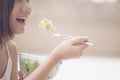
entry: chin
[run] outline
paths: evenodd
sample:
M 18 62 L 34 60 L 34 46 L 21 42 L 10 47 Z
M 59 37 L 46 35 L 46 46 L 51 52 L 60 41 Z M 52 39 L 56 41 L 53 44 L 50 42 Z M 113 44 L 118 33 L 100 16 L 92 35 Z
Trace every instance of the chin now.
M 23 34 L 25 32 L 23 31 L 19 31 L 15 32 L 15 34 Z

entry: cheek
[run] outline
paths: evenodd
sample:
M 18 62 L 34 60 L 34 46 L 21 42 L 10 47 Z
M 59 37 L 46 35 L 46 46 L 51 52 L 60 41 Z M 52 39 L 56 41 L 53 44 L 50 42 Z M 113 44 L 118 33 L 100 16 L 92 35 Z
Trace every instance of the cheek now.
M 11 15 L 9 20 L 9 24 L 12 31 L 13 33 L 14 27 L 14 20 L 12 19 L 12 15 Z
M 14 16 L 12 16 L 12 13 L 9 20 L 10 27 L 12 32 L 14 33 L 15 27 L 15 23 Z
M 24 27 L 19 26 L 16 21 L 16 18 L 15 17 L 11 15 L 10 20 L 9 19 L 11 31 L 15 34 L 20 34 L 24 32 Z
M 18 14 L 20 12 L 15 9 L 14 8 L 10 16 L 9 21 L 10 26 L 11 30 L 14 34 L 20 34 L 24 32 L 24 26 L 19 25 L 17 21 L 16 22 L 16 17 Z

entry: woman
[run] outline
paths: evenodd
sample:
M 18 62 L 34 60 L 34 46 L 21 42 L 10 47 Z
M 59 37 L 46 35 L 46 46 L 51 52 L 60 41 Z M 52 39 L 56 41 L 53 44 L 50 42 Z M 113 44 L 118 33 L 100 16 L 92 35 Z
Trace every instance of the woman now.
M 24 26 L 26 25 L 26 21 L 29 16 L 31 12 L 30 0 L 0 0 L 0 80 L 18 80 L 17 73 L 17 64 L 18 58 L 17 56 L 18 54 L 16 46 L 13 40 L 13 39 L 16 34 L 20 34 L 24 32 Z M 82 54 L 83 50 L 88 46 L 84 44 L 81 44 L 86 41 L 88 41 L 87 38 L 83 38 L 77 37 L 76 38 L 64 41 L 60 44 L 53 50 L 48 58 L 45 62 L 43 66 L 39 67 L 23 80 L 41 80 L 45 79 L 45 78 L 54 66 L 59 62 L 64 59 L 66 59 L 78 57 Z

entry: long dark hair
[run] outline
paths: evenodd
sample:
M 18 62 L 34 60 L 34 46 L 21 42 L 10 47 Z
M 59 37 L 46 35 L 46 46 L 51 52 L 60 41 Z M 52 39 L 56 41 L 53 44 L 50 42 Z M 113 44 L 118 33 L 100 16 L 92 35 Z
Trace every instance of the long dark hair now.
M 9 18 L 14 5 L 15 0 L 0 0 L 0 44 L 1 44 L 5 41 L 3 40 L 8 40 L 13 38 L 14 34 L 12 32 L 10 28 L 9 22 Z

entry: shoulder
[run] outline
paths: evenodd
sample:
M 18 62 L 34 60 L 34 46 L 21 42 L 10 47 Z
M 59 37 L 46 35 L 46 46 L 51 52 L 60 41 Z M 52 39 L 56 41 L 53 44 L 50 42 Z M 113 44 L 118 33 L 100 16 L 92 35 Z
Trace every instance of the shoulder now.
M 15 42 L 12 40 L 8 41 L 7 41 L 9 49 L 16 52 L 17 51 L 17 47 Z
M 11 47 L 16 48 L 16 44 L 13 40 L 9 40 L 8 42 L 7 40 L 8 45 Z
M 12 40 L 8 41 L 7 41 L 10 55 L 11 57 L 13 66 L 12 66 L 11 79 L 12 80 L 17 80 L 17 72 L 18 68 L 17 70 L 18 66 L 18 52 L 17 47 L 14 41 Z
M 9 51 L 12 59 L 16 59 L 16 58 L 18 54 L 18 52 L 17 47 L 14 41 L 12 40 L 8 41 L 7 42 Z

